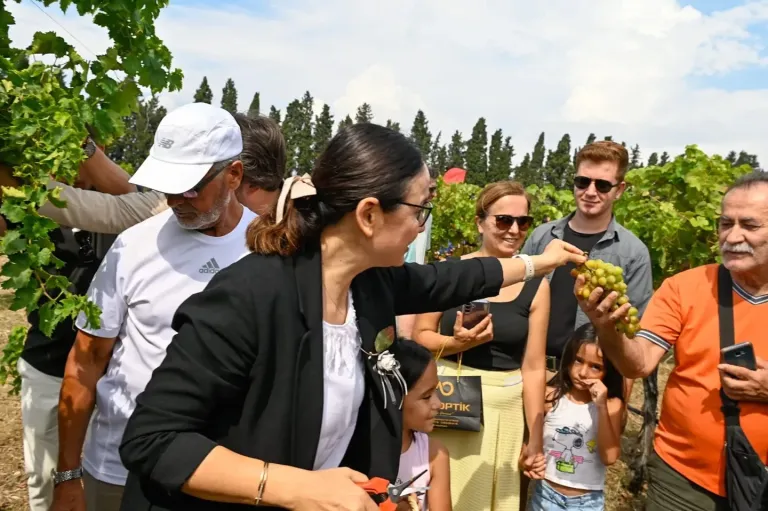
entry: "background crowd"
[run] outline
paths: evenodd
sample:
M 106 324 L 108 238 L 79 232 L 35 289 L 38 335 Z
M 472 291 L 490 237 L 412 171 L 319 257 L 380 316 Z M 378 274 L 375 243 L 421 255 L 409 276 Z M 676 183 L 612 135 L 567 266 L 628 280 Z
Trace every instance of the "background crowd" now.
M 714 263 L 671 276 L 654 294 L 651 257 L 645 244 L 615 220 L 612 208 L 625 192 L 630 156 L 623 146 L 608 140 L 588 144 L 577 153 L 571 183 L 576 209 L 565 217 L 535 226 L 524 184 L 506 179 L 486 185 L 476 199 L 475 218 L 481 243 L 474 252 L 429 265 L 431 216 L 440 168 L 428 167 L 420 150 L 394 130 L 364 122 L 341 129 L 314 162 L 311 173 L 285 179 L 286 145 L 278 124 L 264 116 L 247 117 L 198 102 L 173 111 L 160 122 L 150 154 L 132 178 L 110 160 L 93 139 L 83 144 L 87 156 L 75 186 L 58 183 L 68 207 L 43 206 L 39 213 L 57 221 L 56 255 L 67 264 L 58 270 L 101 308 L 100 324 L 94 325 L 82 314 L 74 324 L 64 322 L 50 338 L 41 334 L 35 313 L 21 360 L 25 460 L 32 510 L 225 509 L 252 504 L 291 509 L 377 509 L 359 485 L 375 475 L 399 483 L 420 475 L 412 486 L 430 489 L 410 500 L 421 510 L 603 509 L 605 468 L 618 459 L 632 381 L 650 374 L 673 346 L 676 365 L 667 386 L 649 468 L 648 509 L 749 509 L 736 501 L 758 506 L 766 481 L 768 409 L 768 340 L 759 320 L 768 310 L 768 177 L 758 171 L 735 182 L 724 196 L 718 226 L 724 272 Z M 479 381 L 483 424 L 477 431 L 436 427 L 443 381 Z M 570 271 L 587 261 L 585 256 L 620 268 L 629 303 L 598 286 L 588 297 L 579 292 L 586 283 Z M 721 364 L 723 286 L 731 290 L 732 342 L 750 341 L 756 360 L 752 369 Z M 727 428 L 722 404 L 735 408 L 748 455 L 738 485 L 724 443 Z M 463 305 L 478 299 L 489 300 L 489 314 L 474 325 L 465 322 Z M 614 328 L 634 308 L 642 329 L 630 340 Z

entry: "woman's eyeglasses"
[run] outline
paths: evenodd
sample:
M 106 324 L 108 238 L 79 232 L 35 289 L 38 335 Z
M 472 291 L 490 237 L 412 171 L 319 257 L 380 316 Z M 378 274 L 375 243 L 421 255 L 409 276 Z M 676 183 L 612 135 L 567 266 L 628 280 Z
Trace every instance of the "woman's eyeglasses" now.
M 401 201 L 397 203 L 419 209 L 418 213 L 417 218 L 420 224 L 420 226 L 424 226 L 428 219 L 431 213 L 433 207 L 431 203 L 429 203 L 426 205 L 419 205 Z
M 521 231 L 525 231 L 529 229 L 533 222 L 533 216 L 515 216 L 502 214 L 500 215 L 492 215 L 495 219 L 496 228 L 502 231 L 508 231 L 515 223 Z
M 574 179 L 574 186 L 579 189 L 583 190 L 589 188 L 590 184 L 594 181 L 596 190 L 601 193 L 608 193 L 612 189 L 620 185 L 621 183 L 614 184 L 607 180 L 601 179 L 593 179 L 583 176 L 575 176 Z

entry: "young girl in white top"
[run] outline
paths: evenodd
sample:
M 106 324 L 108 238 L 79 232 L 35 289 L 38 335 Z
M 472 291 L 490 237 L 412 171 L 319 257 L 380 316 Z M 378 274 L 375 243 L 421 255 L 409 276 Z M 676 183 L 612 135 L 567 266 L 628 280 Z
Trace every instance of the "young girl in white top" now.
M 429 487 L 426 495 L 414 496 L 398 505 L 397 511 L 452 511 L 450 488 L 449 452 L 439 441 L 429 438 L 428 434 L 434 427 L 434 419 L 440 409 L 440 400 L 436 391 L 438 383 L 437 367 L 431 352 L 426 348 L 411 340 L 399 339 L 389 349 L 400 364 L 400 371 L 407 385 L 408 391 L 403 403 L 403 439 L 397 484 L 407 481 L 427 469 L 426 473 L 414 482 L 411 487 Z
M 623 408 L 623 378 L 607 358 L 603 358 L 594 327 L 589 323 L 577 329 L 564 349 L 560 369 L 552 386 L 547 388 L 543 440 L 546 467 L 542 479 L 537 481 L 529 509 L 540 511 L 577 509 L 584 510 L 604 510 L 604 488 L 606 467 L 616 462 L 622 452 L 620 443 Z

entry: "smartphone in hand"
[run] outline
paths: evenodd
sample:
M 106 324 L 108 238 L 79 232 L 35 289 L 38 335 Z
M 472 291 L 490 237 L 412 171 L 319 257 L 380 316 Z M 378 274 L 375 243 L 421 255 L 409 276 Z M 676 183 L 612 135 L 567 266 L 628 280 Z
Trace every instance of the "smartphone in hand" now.
M 721 349 L 721 363 L 742 367 L 754 371 L 756 370 L 756 360 L 753 345 L 749 342 L 744 342 Z
M 490 310 L 490 302 L 482 299 L 480 300 L 476 300 L 464 305 L 462 309 L 463 317 L 463 324 L 464 328 L 469 329 L 473 328 L 489 314 Z

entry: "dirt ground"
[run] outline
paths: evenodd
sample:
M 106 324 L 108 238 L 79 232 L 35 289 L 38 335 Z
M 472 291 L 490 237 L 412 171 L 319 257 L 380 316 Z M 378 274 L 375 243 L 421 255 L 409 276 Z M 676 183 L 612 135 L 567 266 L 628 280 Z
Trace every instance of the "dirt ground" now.
M 0 511 L 23 511 L 27 509 L 27 499 L 22 450 L 20 406 L 18 396 L 8 396 L 8 388 L 0 387 Z M 607 478 L 606 511 L 631 511 L 644 509 L 642 495 L 634 498 L 626 489 L 626 484 L 631 476 L 628 471 L 626 455 L 623 455 L 620 461 L 610 468 Z M 7 307 L 10 302 L 10 295 L 4 290 L 0 290 L 0 351 L 4 346 L 12 327 L 25 321 L 23 313 L 7 311 Z M 639 431 L 641 423 L 637 416 L 630 414 L 624 438 L 625 451 L 635 445 L 635 438 Z M 642 381 L 637 381 L 633 388 L 631 403 L 639 409 L 642 404 Z M 671 362 L 667 362 L 659 370 L 659 388 L 661 397 L 668 374 L 672 368 Z

